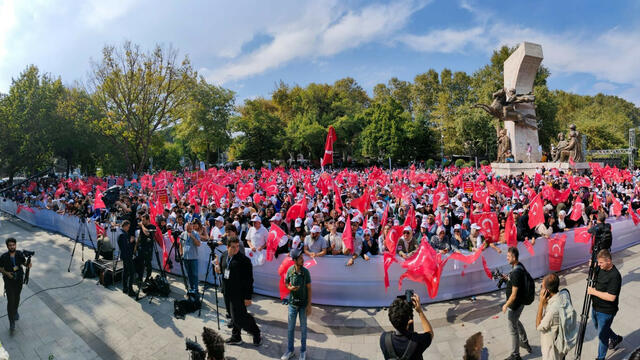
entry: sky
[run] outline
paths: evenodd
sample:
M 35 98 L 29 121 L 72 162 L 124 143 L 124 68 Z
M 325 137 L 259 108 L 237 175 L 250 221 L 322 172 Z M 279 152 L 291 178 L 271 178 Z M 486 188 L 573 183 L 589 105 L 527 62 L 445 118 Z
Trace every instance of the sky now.
M 71 85 L 87 83 L 92 63 L 100 60 L 102 47 L 130 41 L 150 51 L 158 44 L 178 49 L 180 57 L 188 56 L 194 68 L 209 81 L 236 91 L 239 104 L 246 98 L 268 97 L 280 81 L 290 84 L 331 83 L 345 77 L 353 77 L 370 95 L 376 83 L 386 83 L 392 76 L 411 82 L 416 75 L 431 69 L 473 72 L 489 62 L 492 51 L 503 45 L 513 46 L 524 41 L 542 44 L 544 56 L 543 64 L 551 70 L 548 87 L 588 95 L 600 93 L 619 96 L 640 106 L 640 1 L 588 1 L 584 0 L 542 1 L 404 0 L 397 1 L 329 0 L 307 1 L 297 0 L 225 1 L 113 0 L 55 1 L 29 0 L 0 0 L 0 92 L 7 93 L 11 83 L 30 63 Z

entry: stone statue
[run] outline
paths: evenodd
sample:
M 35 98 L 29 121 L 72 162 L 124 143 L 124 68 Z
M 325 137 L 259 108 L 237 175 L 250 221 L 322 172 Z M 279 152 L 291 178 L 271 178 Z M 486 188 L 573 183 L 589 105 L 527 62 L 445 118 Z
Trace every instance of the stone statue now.
M 511 151 L 511 141 L 509 137 L 505 128 L 501 128 L 498 132 L 498 136 L 497 143 L 498 147 L 497 152 L 497 162 L 506 162 L 506 158 Z
M 575 162 L 584 162 L 584 156 L 581 143 L 581 138 L 579 133 L 576 129 L 576 125 L 571 123 L 569 134 L 569 142 L 565 149 L 570 151 L 569 158 Z
M 552 160 L 555 162 L 566 162 L 570 161 L 579 162 L 584 162 L 584 155 L 580 139 L 580 135 L 576 128 L 575 124 L 570 124 L 569 139 L 567 142 L 563 133 L 558 133 L 558 142 L 554 148 L 552 148 Z
M 492 94 L 493 100 L 490 106 L 488 105 L 480 103 L 474 105 L 473 108 L 480 108 L 484 110 L 490 115 L 502 121 L 508 120 L 512 120 L 525 126 L 537 130 L 536 115 L 528 114 L 524 114 L 516 108 L 515 104 L 533 103 L 535 101 L 535 97 L 532 93 L 524 94 L 516 94 L 515 89 L 511 89 L 506 92 L 504 88 L 497 91 Z

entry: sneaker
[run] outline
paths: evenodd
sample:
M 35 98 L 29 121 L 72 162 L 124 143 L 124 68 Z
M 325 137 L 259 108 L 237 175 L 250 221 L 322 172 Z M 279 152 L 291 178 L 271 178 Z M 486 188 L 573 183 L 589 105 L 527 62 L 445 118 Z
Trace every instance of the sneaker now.
M 300 355 L 299 359 L 302 360 L 306 360 L 306 351 L 304 351 L 300 353 Z
M 521 342 L 520 345 L 520 347 L 524 348 L 530 355 L 532 353 L 532 349 L 528 342 Z
M 614 339 L 610 339 L 608 347 L 611 350 L 615 350 L 618 345 L 622 342 L 623 338 L 622 336 L 618 335 L 617 339 L 613 340 Z
M 284 355 L 282 355 L 280 359 L 283 360 L 288 360 L 292 358 L 293 358 L 294 354 L 295 353 L 291 352 L 287 351 Z
M 226 340 L 225 339 L 225 343 L 229 345 L 240 345 L 244 342 L 239 338 L 234 338 L 232 337 Z
M 261 335 L 256 336 L 258 337 L 254 336 L 253 341 L 253 345 L 255 346 L 259 346 L 261 345 L 263 340 L 261 336 Z

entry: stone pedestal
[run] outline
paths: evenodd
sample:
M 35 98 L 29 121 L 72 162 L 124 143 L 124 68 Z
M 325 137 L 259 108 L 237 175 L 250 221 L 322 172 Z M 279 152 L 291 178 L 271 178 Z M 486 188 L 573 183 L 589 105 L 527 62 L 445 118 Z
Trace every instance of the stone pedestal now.
M 526 103 L 513 103 L 513 110 L 507 110 L 504 119 L 504 125 L 511 140 L 511 150 L 516 162 L 538 162 L 542 159 L 538 149 L 539 143 L 535 106 L 532 102 Z M 505 91 L 515 90 L 515 94 L 528 94 L 532 92 L 536 74 L 543 58 L 542 46 L 524 41 L 504 63 L 504 87 Z M 531 159 L 527 158 L 527 143 L 531 144 Z
M 574 173 L 582 173 L 589 169 L 589 165 L 587 162 L 577 163 L 573 167 L 569 163 L 547 162 L 523 163 L 491 163 L 492 171 L 497 175 L 501 176 L 518 175 L 522 173 L 531 176 L 535 174 L 537 170 L 544 167 L 547 171 L 552 168 L 557 168 L 563 172 L 571 171 Z

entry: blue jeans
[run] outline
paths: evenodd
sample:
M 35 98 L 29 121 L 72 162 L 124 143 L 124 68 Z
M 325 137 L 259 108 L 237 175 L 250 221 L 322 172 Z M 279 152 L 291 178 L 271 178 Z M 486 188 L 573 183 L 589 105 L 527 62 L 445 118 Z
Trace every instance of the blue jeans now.
M 592 316 L 595 328 L 598 332 L 599 345 L 598 348 L 598 359 L 604 359 L 606 355 L 608 348 L 609 339 L 616 339 L 617 335 L 613 331 L 611 328 L 611 325 L 615 315 L 602 313 L 596 311 L 592 307 Z
M 192 260 L 183 259 L 184 264 L 187 275 L 189 286 L 189 292 L 198 293 L 198 259 L 190 259 Z
M 300 352 L 306 352 L 307 322 L 306 306 L 296 306 L 289 303 L 288 308 L 288 351 L 294 353 L 294 332 L 296 323 L 296 319 L 298 315 L 300 319 L 301 339 L 301 347 Z

